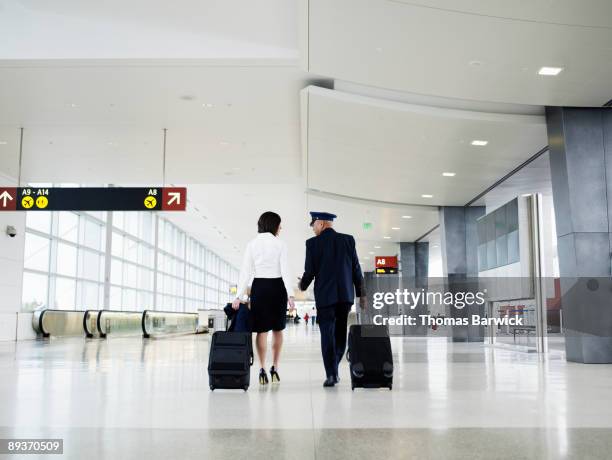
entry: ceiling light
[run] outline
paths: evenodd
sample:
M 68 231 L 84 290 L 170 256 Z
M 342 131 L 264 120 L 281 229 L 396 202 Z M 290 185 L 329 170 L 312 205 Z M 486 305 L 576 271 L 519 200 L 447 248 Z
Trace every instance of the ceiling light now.
M 435 248 L 438 248 L 439 246 L 436 244 L 431 247 Z
M 73 103 L 71 103 L 70 106 L 72 108 L 77 108 L 78 106 L 77 104 Z
M 413 217 L 409 215 L 402 215 L 404 216 L 400 216 L 404 219 L 410 219 Z
M 369 260 L 369 257 L 366 256 L 362 259 L 366 260 Z
M 453 177 L 457 174 L 453 172 L 444 172 L 441 174 L 445 177 Z
M 382 247 L 378 246 L 374 246 L 374 249 L 379 249 Z
M 205 108 L 213 108 L 214 106 L 214 104 L 210 103 L 205 103 L 201 105 Z
M 395 230 L 400 230 L 400 228 L 398 227 L 393 227 L 390 229 Z
M 422 194 L 421 197 L 424 198 L 433 198 L 433 195 L 429 194 Z
M 7 141 L 0 141 L 0 145 L 7 145 Z
M 376 253 L 372 251 L 369 252 L 370 255 L 374 255 Z
M 486 146 L 488 143 L 488 141 L 484 140 L 472 140 L 471 143 L 471 145 L 476 146 Z
M 539 69 L 538 73 L 539 75 L 548 76 L 555 76 L 559 74 L 563 69 L 562 67 L 550 67 L 544 66 Z
M 389 236 L 385 236 L 382 238 L 387 239 L 391 239 L 391 237 Z
M 220 145 L 223 146 L 228 146 L 229 144 L 229 142 L 225 141 L 220 141 Z

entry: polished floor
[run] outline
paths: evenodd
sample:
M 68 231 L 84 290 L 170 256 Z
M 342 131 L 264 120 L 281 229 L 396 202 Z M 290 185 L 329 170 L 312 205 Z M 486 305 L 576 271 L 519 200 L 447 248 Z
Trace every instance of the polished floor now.
M 62 339 L 0 344 L 0 438 L 49 437 L 64 438 L 64 459 L 174 459 L 235 458 L 316 459 L 369 458 L 477 459 L 610 458 L 612 447 L 612 365 L 584 365 L 568 363 L 557 357 L 542 361 L 536 355 L 487 347 L 480 344 L 452 344 L 443 339 L 393 338 L 396 373 L 393 390 L 350 390 L 347 365 L 343 365 L 340 385 L 332 389 L 322 389 L 323 369 L 319 358 L 319 331 L 303 324 L 288 326 L 283 361 L 280 367 L 281 384 L 262 388 L 256 383 L 256 368 L 252 372 L 252 386 L 248 392 L 223 390 L 209 392 L 206 368 L 209 340 L 208 335 L 188 336 L 143 341 L 139 338 L 111 338 L 107 340 Z

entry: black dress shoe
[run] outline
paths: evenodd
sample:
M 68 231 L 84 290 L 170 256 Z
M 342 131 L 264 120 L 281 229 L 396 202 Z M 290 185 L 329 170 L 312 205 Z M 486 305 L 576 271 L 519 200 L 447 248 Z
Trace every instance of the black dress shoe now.
M 334 386 L 336 382 L 334 377 L 329 377 L 324 381 L 323 386 L 326 387 L 332 387 Z

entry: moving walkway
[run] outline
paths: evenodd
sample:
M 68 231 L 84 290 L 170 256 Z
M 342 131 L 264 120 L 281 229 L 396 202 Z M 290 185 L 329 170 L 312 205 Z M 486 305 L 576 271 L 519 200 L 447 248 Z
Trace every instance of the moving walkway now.
M 33 313 L 32 325 L 37 334 L 44 337 L 75 337 L 79 336 L 105 338 L 109 335 L 116 336 L 130 336 L 141 335 L 145 338 L 182 334 L 194 334 L 198 332 L 198 313 L 169 312 L 146 310 L 141 312 L 133 311 L 91 310 L 66 310 L 44 309 Z

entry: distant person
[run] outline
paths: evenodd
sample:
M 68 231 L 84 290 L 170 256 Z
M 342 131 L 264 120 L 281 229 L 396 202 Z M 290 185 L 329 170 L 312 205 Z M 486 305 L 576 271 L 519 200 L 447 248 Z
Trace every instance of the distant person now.
M 313 306 L 311 310 L 311 314 L 310 316 L 312 323 L 313 327 L 316 323 L 316 308 Z
M 237 310 L 251 278 L 253 278 L 250 299 L 251 311 L 252 331 L 256 333 L 256 345 L 260 366 L 259 382 L 263 385 L 268 384 L 269 380 L 265 369 L 266 365 L 267 341 L 268 331 L 273 330 L 273 355 L 270 377 L 273 383 L 281 381 L 278 372 L 279 360 L 283 342 L 283 331 L 286 327 L 287 315 L 287 303 L 291 312 L 295 309 L 294 296 L 289 274 L 287 244 L 278 237 L 281 230 L 281 217 L 273 212 L 264 212 L 258 220 L 258 235 L 247 244 L 241 269 L 236 297 L 232 304 L 233 308 Z
M 308 325 L 309 316 L 307 312 L 304 316 L 305 324 Z
M 324 387 L 332 387 L 339 382 L 338 367 L 346 348 L 348 314 L 354 301 L 355 294 L 359 297 L 361 309 L 366 307 L 366 298 L 362 289 L 363 277 L 356 251 L 354 238 L 350 235 L 338 233 L 332 228 L 335 215 L 323 212 L 311 212 L 311 226 L 316 236 L 306 241 L 306 251 L 305 270 L 300 282 L 300 290 L 305 291 L 313 280 L 315 280 L 314 291 L 317 317 L 321 334 L 321 348 L 326 374 L 326 379 L 323 384 Z

